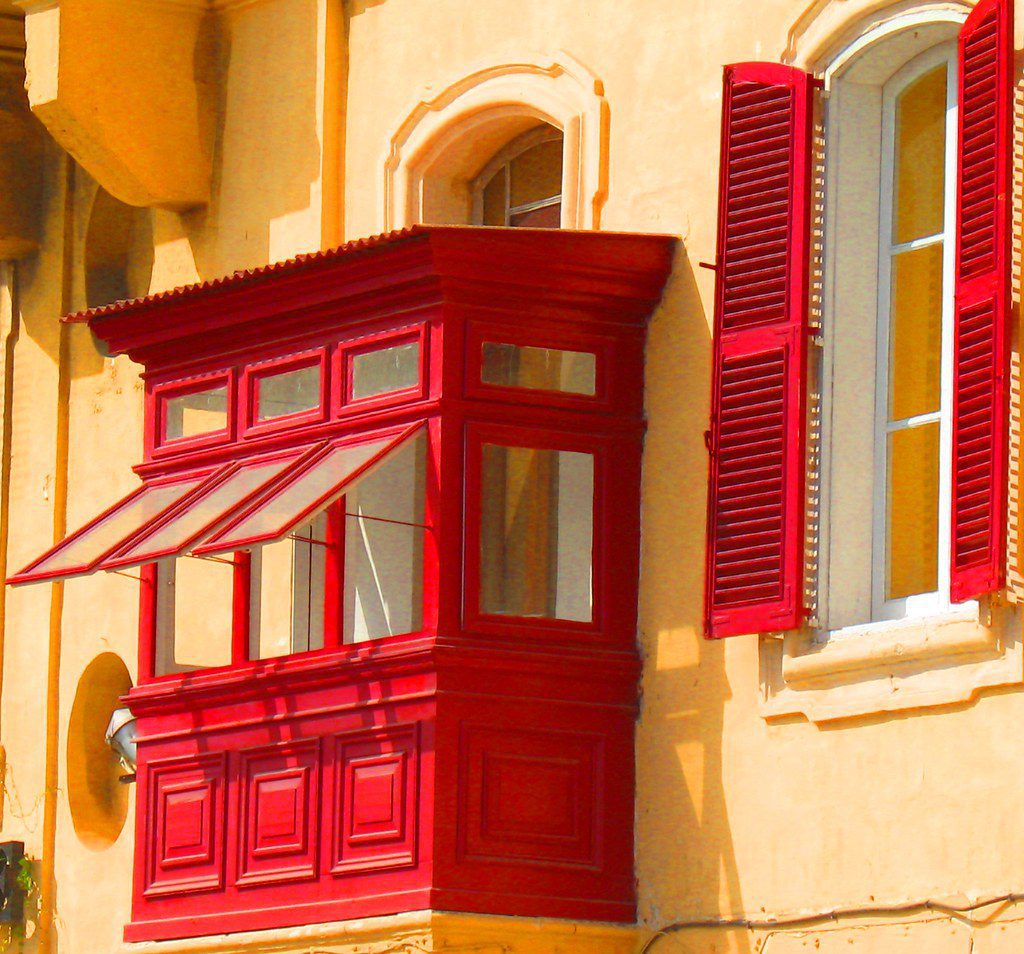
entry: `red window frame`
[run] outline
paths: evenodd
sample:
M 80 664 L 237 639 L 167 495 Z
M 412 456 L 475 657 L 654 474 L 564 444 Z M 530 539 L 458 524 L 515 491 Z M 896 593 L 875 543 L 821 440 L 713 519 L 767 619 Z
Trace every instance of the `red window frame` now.
M 94 572 L 107 559 L 123 547 L 131 544 L 156 521 L 163 520 L 168 514 L 189 501 L 218 471 L 212 467 L 197 471 L 196 469 L 147 480 L 42 554 L 17 573 L 8 578 L 7 582 L 16 585 L 52 579 L 68 579 Z M 40 567 L 62 550 L 72 545 L 123 508 L 134 502 L 151 488 L 186 483 L 191 485 L 180 498 L 167 505 L 152 518 L 145 520 L 126 533 L 120 534 L 115 542 L 109 545 L 90 560 L 70 565 L 63 571 L 40 571 Z
M 394 329 L 338 343 L 335 350 L 334 377 L 337 383 L 334 407 L 342 415 L 366 412 L 426 398 L 429 387 L 429 363 L 427 325 L 423 322 L 400 329 Z M 393 347 L 414 343 L 418 345 L 418 380 L 415 386 L 396 390 L 357 399 L 352 396 L 353 378 L 353 361 L 355 357 Z
M 223 370 L 152 384 L 148 391 L 148 405 L 146 417 L 146 441 L 149 452 L 154 458 L 194 451 L 233 442 L 236 436 L 237 396 L 237 372 L 234 367 Z M 173 398 L 214 389 L 222 386 L 227 389 L 226 427 L 193 436 L 167 439 L 166 435 L 167 413 L 167 402 Z
M 464 628 L 475 633 L 536 641 L 601 641 L 608 638 L 608 611 L 609 588 L 606 528 L 613 526 L 608 489 L 612 485 L 608 465 L 613 456 L 608 440 L 551 428 L 474 422 L 466 425 L 465 507 L 464 530 L 464 591 L 463 598 Z M 594 461 L 594 482 L 592 508 L 592 615 L 590 621 L 578 621 L 553 618 L 483 613 L 480 608 L 481 569 L 480 562 L 482 519 L 482 448 L 484 444 L 592 454 Z
M 467 394 L 472 397 L 551 407 L 598 409 L 606 412 L 611 406 L 610 371 L 614 345 L 613 340 L 600 336 L 575 333 L 562 335 L 553 332 L 526 328 L 518 329 L 473 322 L 467 336 L 467 356 L 465 364 Z M 507 344 L 519 347 L 528 347 L 594 354 L 595 360 L 595 393 L 591 395 L 563 391 L 495 384 L 483 381 L 483 348 L 486 343 Z
M 297 447 L 274 453 L 250 457 L 225 465 L 211 475 L 179 502 L 125 541 L 96 567 L 103 570 L 121 569 L 176 556 L 190 549 L 195 542 L 203 539 L 220 523 L 233 514 L 238 512 L 276 486 L 307 458 L 314 454 L 320 445 L 305 448 Z M 133 558 L 131 553 L 148 538 L 190 511 L 200 502 L 245 469 L 271 464 L 281 460 L 282 470 L 239 498 L 236 502 L 215 513 L 199 528 L 186 536 L 183 544 L 146 553 L 145 559 Z
M 263 534 L 229 540 L 233 549 L 240 549 L 255 545 L 266 545 L 279 539 L 321 512 L 346 490 L 400 447 L 424 426 L 421 421 L 407 427 L 363 431 L 317 446 L 264 494 L 260 494 L 248 505 L 238 510 L 235 514 L 215 536 L 194 550 L 199 555 L 212 555 L 227 551 L 215 542 L 218 537 L 231 532 L 270 503 L 280 494 L 314 470 L 333 452 L 375 442 L 386 442 L 384 446 L 338 481 L 334 488 L 321 494 L 315 501 L 303 508 L 270 535 Z M 341 493 L 336 489 L 339 484 L 343 487 Z
M 346 649 L 358 655 L 361 644 L 343 643 L 345 539 L 344 491 L 421 431 L 426 439 L 424 505 L 425 532 L 421 594 L 421 627 L 416 631 L 371 639 L 375 645 L 387 640 L 414 639 L 436 626 L 437 546 L 429 544 L 438 493 L 431 447 L 436 435 L 428 417 L 409 424 L 365 428 L 331 441 L 255 457 L 247 457 L 225 468 L 224 480 L 247 464 L 268 461 L 277 457 L 293 457 L 287 469 L 247 496 L 222 523 L 227 531 L 271 500 L 289 481 L 301 479 L 333 449 L 383 440 L 388 444 L 346 477 L 341 497 L 333 490 L 320 496 L 314 504 L 306 507 L 296 519 L 299 525 L 314 514 L 327 511 L 326 563 L 324 577 L 324 647 L 260 659 L 250 656 L 252 577 L 248 544 L 262 545 L 282 538 L 230 541 L 237 549 L 225 551 L 211 544 L 193 548 L 197 556 L 231 561 L 234 565 L 231 635 L 231 664 L 204 668 L 201 672 L 218 672 L 244 665 L 272 667 L 287 659 Z M 140 612 L 140 682 L 180 679 L 181 672 L 157 674 L 155 670 L 158 653 L 158 563 L 143 564 Z M 183 503 L 160 514 L 157 530 L 182 512 L 205 486 L 200 484 Z M 135 535 L 119 548 L 123 553 L 134 545 L 139 535 Z
M 330 392 L 330 365 L 327 345 L 318 348 L 246 365 L 241 373 L 240 430 L 243 440 L 305 425 L 323 423 L 329 415 Z M 262 420 L 259 419 L 259 386 L 262 381 L 280 374 L 306 369 L 318 366 L 320 377 L 320 396 L 316 407 Z

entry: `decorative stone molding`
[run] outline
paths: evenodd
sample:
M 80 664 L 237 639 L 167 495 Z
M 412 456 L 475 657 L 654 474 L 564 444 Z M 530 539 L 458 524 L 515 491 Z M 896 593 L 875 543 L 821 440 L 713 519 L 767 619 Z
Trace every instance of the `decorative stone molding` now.
M 110 193 L 130 205 L 184 209 L 205 203 L 209 198 L 213 125 L 212 63 L 203 63 L 203 50 L 209 47 L 209 4 L 199 0 L 16 0 L 25 13 L 27 87 L 32 110 L 56 140 Z
M 760 644 L 761 714 L 767 719 L 800 714 L 817 723 L 863 715 L 966 702 L 984 688 L 1024 683 L 1024 652 L 1022 648 L 1020 611 L 1017 607 L 968 604 L 932 619 L 909 619 L 864 625 L 826 634 L 803 631 L 779 637 L 762 637 Z
M 787 45 L 781 55 L 782 61 L 806 70 L 820 70 L 842 50 L 853 45 L 858 37 L 876 34 L 888 24 L 908 26 L 917 15 L 932 23 L 945 19 L 962 22 L 972 7 L 970 3 L 953 0 L 930 2 L 919 0 L 902 0 L 894 3 L 889 0 L 814 0 L 794 22 L 787 35 Z
M 541 121 L 562 130 L 564 139 L 562 218 L 563 227 L 597 229 L 607 195 L 609 110 L 601 81 L 569 55 L 561 51 L 548 55 L 523 55 L 499 64 L 479 65 L 438 90 L 428 87 L 408 111 L 391 140 L 384 162 L 383 227 L 386 231 L 420 222 L 456 223 L 469 221 L 470 183 L 493 154 L 515 136 Z
M 956 607 L 936 618 L 895 620 L 829 631 L 808 629 L 783 636 L 763 636 L 760 645 L 761 713 L 766 719 L 803 716 L 816 723 L 880 713 L 968 702 L 986 688 L 1024 683 L 1024 653 L 1021 641 L 1021 615 L 1017 607 L 984 603 Z M 962 23 L 973 5 L 958 0 L 883 2 L 876 0 L 815 0 L 792 25 L 782 60 L 823 75 L 826 87 L 873 42 L 900 31 Z M 824 321 L 828 325 L 831 296 L 827 290 Z M 1014 368 L 1019 369 L 1019 355 L 1014 354 Z M 844 297 L 844 308 L 850 309 L 849 299 Z M 1020 384 L 1015 375 L 1015 395 Z
M 119 954 L 285 954 L 289 952 L 310 952 L 314 954 L 407 954 L 411 951 L 453 954 L 559 954 L 570 951 L 586 951 L 595 954 L 634 954 L 639 934 L 634 926 L 421 911 L 388 916 L 314 925 L 307 927 L 233 934 L 187 940 L 123 944 Z

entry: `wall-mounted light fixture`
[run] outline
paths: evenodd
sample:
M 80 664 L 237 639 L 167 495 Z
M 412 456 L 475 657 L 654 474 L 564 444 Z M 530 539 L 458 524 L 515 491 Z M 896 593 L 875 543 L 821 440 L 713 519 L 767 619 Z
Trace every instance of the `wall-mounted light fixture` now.
M 107 743 L 117 755 L 128 774 L 121 776 L 121 781 L 127 783 L 134 781 L 137 761 L 137 754 L 136 737 L 137 733 L 136 718 L 128 707 L 114 709 L 106 730 L 105 737 Z

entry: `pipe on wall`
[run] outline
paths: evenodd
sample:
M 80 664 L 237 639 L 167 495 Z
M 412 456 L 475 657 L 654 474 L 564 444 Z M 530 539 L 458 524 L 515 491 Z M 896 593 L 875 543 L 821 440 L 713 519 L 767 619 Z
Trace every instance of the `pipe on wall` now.
M 56 844 L 59 757 L 60 675 L 61 642 L 64 599 L 63 582 L 53 582 L 51 586 L 47 664 L 45 770 L 44 779 L 43 840 L 39 879 L 40 910 L 38 924 L 38 954 L 52 954 L 57 949 L 54 937 Z M 59 326 L 57 397 L 55 421 L 56 447 L 54 470 L 53 539 L 57 543 L 66 535 L 69 464 L 70 390 L 70 327 L 62 322 Z M 72 311 L 73 279 L 75 165 L 70 156 L 65 156 L 61 306 L 62 315 Z
M 17 267 L 14 262 L 0 262 L 0 288 L 5 300 L 0 302 L 0 311 L 10 310 L 3 342 L 3 376 L 0 430 L 0 739 L 2 739 L 2 703 L 4 680 L 4 655 L 6 631 L 6 586 L 1 582 L 6 579 L 8 568 L 9 515 L 12 426 L 14 367 L 14 353 L 20 330 L 20 308 L 17 283 L 18 279 Z M 6 750 L 0 742 L 0 828 L 3 828 L 6 788 Z

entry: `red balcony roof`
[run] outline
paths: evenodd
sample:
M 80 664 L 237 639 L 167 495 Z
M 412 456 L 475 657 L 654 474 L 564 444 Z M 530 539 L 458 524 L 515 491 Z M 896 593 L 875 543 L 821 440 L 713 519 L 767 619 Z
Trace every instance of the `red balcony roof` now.
M 593 320 L 635 325 L 644 322 L 660 298 L 671 266 L 676 238 L 668 235 L 451 226 L 417 226 L 354 241 L 340 247 L 131 300 L 121 301 L 66 316 L 67 322 L 86 322 L 114 353 L 125 353 L 150 368 L 229 353 L 243 338 L 247 347 L 315 332 L 320 325 L 354 324 L 405 311 L 447 304 L 487 307 L 497 302 L 556 320 L 561 315 L 586 313 Z

